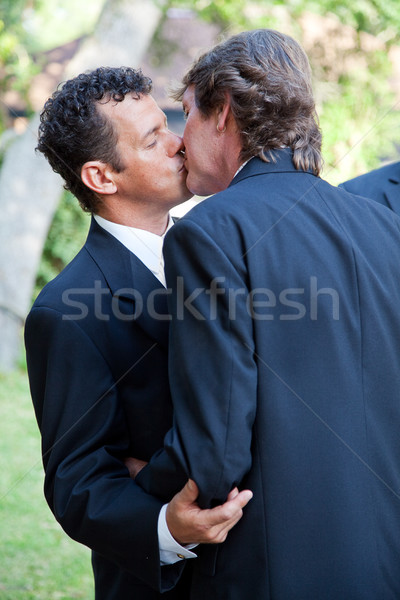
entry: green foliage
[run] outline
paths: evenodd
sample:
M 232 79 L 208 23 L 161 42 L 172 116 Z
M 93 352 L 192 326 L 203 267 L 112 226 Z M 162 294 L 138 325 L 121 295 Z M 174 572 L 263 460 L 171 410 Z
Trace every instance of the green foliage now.
M 379 73 L 379 76 L 371 77 L 368 69 L 355 69 L 341 73 L 335 85 L 330 87 L 330 91 L 322 101 L 319 111 L 321 128 L 323 133 L 323 153 L 325 162 L 324 177 L 336 184 L 377 167 L 382 160 L 396 158 L 395 141 L 400 139 L 400 113 L 394 109 L 396 103 L 394 95 L 388 87 L 387 82 L 391 68 L 387 55 L 380 51 L 367 54 L 371 73 Z
M 323 153 L 325 162 L 324 177 L 336 184 L 378 166 L 383 159 L 394 159 L 397 155 L 395 145 L 400 139 L 400 107 L 390 86 L 392 67 L 388 55 L 391 45 L 400 42 L 400 4 L 399 0 L 308 0 L 277 0 L 245 2 L 241 0 L 193 0 L 170 0 L 168 6 L 193 8 L 202 18 L 219 23 L 222 29 L 230 33 L 252 28 L 269 27 L 284 31 L 300 41 L 308 54 L 313 72 L 318 111 L 323 135 Z M 318 15 L 320 19 L 329 16 L 331 28 L 326 30 L 325 35 L 312 40 L 306 26 L 306 15 Z M 323 25 L 316 20 L 314 28 Z
M 32 76 L 37 71 L 25 46 L 25 43 L 28 37 L 27 33 L 24 29 L 21 15 L 27 5 L 27 0 L 0 0 L 0 72 L 2 75 L 0 82 L 0 91 L 4 91 L 11 88 L 16 89 L 21 92 L 25 93 Z
M 90 216 L 82 210 L 74 196 L 68 192 L 64 192 L 61 201 L 51 224 L 43 252 L 37 276 L 35 291 L 35 297 L 46 283 L 52 279 L 70 262 L 80 249 L 85 242 L 89 227 L 90 221 Z
M 333 14 L 339 18 L 341 22 L 353 27 L 358 31 L 363 31 L 379 35 L 387 41 L 396 42 L 400 39 L 399 25 L 400 21 L 400 2 L 396 0 L 358 0 L 354 3 L 350 0 L 271 0 L 264 2 L 260 0 L 251 2 L 240 0 L 168 0 L 167 7 L 183 7 L 195 10 L 202 18 L 219 24 L 224 27 L 239 26 L 249 27 L 259 26 L 256 21 L 260 14 L 271 13 L 272 7 L 283 7 L 295 20 L 306 11 L 322 15 Z M 165 1 L 160 3 L 165 7 Z
M 196 1 L 191 3 L 191 7 L 197 9 L 201 17 L 211 22 L 218 24 L 222 27 L 228 27 L 233 24 L 237 25 L 245 25 L 247 21 L 245 16 L 246 12 L 245 9 L 247 4 L 246 0 L 236 0 L 227 2 L 224 0 L 215 0 L 212 2 L 208 2 Z
M 43 473 L 39 434 L 30 397 L 26 373 L 20 371 L 0 376 L 0 538 L 2 542 L 0 550 L 0 600 L 64 600 L 94 598 L 89 550 L 68 538 L 53 517 L 43 495 Z
M 105 0 L 85 0 L 84 9 L 82 11 L 82 1 L 80 0 L 45 0 L 40 0 L 35 9 L 30 10 L 26 13 L 25 26 L 29 34 L 28 44 L 30 52 L 41 52 L 61 45 L 87 34 L 92 31 L 98 19 Z
M 39 74 L 41 67 L 41 59 L 37 59 L 37 53 L 64 44 L 85 34 L 92 30 L 105 0 L 85 0 L 85 11 L 81 11 L 81 0 L 71 0 L 67 3 L 63 0 L 0 0 L 0 96 L 9 90 L 17 90 L 25 104 L 28 115 L 31 111 L 28 96 L 28 89 L 34 75 Z M 0 133 L 5 128 L 6 117 L 5 107 L 0 104 Z
M 400 22 L 400 3 L 396 0 L 357 0 L 355 3 L 348 0 L 301 0 L 301 2 L 295 3 L 300 5 L 303 12 L 305 10 L 323 15 L 330 13 L 338 17 L 341 22 L 352 27 L 358 31 L 362 31 L 381 36 L 383 39 L 392 43 L 400 41 L 400 32 L 398 26 Z M 292 3 L 282 0 L 282 4 L 290 5 Z

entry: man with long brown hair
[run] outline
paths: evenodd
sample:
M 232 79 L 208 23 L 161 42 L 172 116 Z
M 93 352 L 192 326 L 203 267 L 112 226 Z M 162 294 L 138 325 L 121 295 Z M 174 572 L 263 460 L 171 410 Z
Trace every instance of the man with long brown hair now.
M 400 367 L 400 284 L 400 220 L 381 206 L 331 186 L 319 177 L 321 166 L 321 137 L 316 119 L 309 63 L 297 41 L 273 30 L 255 30 L 235 35 L 198 59 L 185 77 L 176 97 L 182 100 L 187 121 L 184 136 L 188 188 L 196 194 L 215 194 L 188 213 L 165 238 L 166 281 L 172 290 L 170 307 L 173 318 L 170 331 L 170 378 L 175 418 L 164 448 L 136 478 L 144 488 L 167 499 L 191 476 L 199 486 L 201 506 L 207 507 L 223 501 L 233 485 L 250 488 L 255 494 L 239 524 L 220 547 L 203 546 L 195 563 L 191 599 L 236 600 L 386 600 L 400 598 Z

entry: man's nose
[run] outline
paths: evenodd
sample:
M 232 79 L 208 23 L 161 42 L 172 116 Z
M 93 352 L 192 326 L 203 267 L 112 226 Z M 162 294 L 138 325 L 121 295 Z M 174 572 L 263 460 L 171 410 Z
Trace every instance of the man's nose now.
M 182 137 L 170 131 L 169 133 L 170 135 L 169 151 L 169 155 L 172 156 L 181 152 L 184 150 L 184 146 L 183 139 Z

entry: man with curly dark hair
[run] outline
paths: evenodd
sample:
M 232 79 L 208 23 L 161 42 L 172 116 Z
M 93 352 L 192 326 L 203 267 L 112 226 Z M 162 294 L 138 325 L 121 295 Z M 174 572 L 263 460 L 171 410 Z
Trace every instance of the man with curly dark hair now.
M 96 600 L 153 600 L 161 598 L 188 600 L 190 575 L 187 568 L 179 581 L 186 559 L 195 557 L 190 544 L 221 542 L 239 518 L 251 494 L 233 489 L 224 505 L 203 512 L 196 506 L 197 486 L 190 480 L 167 505 L 145 492 L 131 479 L 128 467 L 131 454 L 146 462 L 160 446 L 172 420 L 167 368 L 168 316 L 162 250 L 164 234 L 172 226 L 169 210 L 192 196 L 186 185 L 182 139 L 168 129 L 165 116 L 151 96 L 151 80 L 132 68 L 101 68 L 68 81 L 47 101 L 41 116 L 38 147 L 86 211 L 93 214 L 88 240 L 75 258 L 38 296 L 26 321 L 25 336 L 31 393 L 42 438 L 46 498 L 55 516 L 68 535 L 91 548 Z
M 400 598 L 400 310 L 400 219 L 385 207 L 336 188 L 320 178 L 321 143 L 311 86 L 311 71 L 304 51 L 294 39 L 274 30 L 255 30 L 235 35 L 200 57 L 186 75 L 179 93 L 187 119 L 184 135 L 187 184 L 192 193 L 216 195 L 197 205 L 174 226 L 165 240 L 166 276 L 171 290 L 170 381 L 174 410 L 174 429 L 166 436 L 165 446 L 136 477 L 145 490 L 168 497 L 189 477 L 197 481 L 200 505 L 207 508 L 224 499 L 232 486 L 249 487 L 255 495 L 237 526 L 220 546 L 205 546 L 194 564 L 191 600 L 387 600 Z

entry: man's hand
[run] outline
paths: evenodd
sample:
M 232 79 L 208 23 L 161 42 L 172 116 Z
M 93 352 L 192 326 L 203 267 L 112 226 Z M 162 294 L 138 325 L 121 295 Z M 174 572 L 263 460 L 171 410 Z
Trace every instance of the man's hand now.
M 229 531 L 239 521 L 243 514 L 243 509 L 253 496 L 251 490 L 244 490 L 240 492 L 235 488 L 230 492 L 225 503 L 212 509 L 200 509 L 196 501 L 199 491 L 195 482 L 189 479 L 185 486 L 172 499 L 167 506 L 166 517 L 168 529 L 176 541 L 181 544 L 220 543 L 225 541 Z M 134 479 L 147 462 L 131 457 L 126 457 L 124 462 L 129 471 L 130 476 Z
M 128 468 L 129 472 L 131 478 L 134 479 L 141 470 L 143 467 L 147 465 L 147 462 L 131 457 L 126 457 L 124 460 L 125 466 Z
M 189 479 L 183 489 L 173 497 L 168 505 L 166 513 L 166 520 L 170 533 L 180 545 L 201 543 L 214 544 L 224 542 L 229 531 L 242 517 L 243 509 L 253 496 L 251 490 L 244 490 L 240 492 L 235 488 L 231 491 L 225 503 L 212 509 L 200 509 L 196 502 L 198 495 L 198 488 L 195 482 Z

